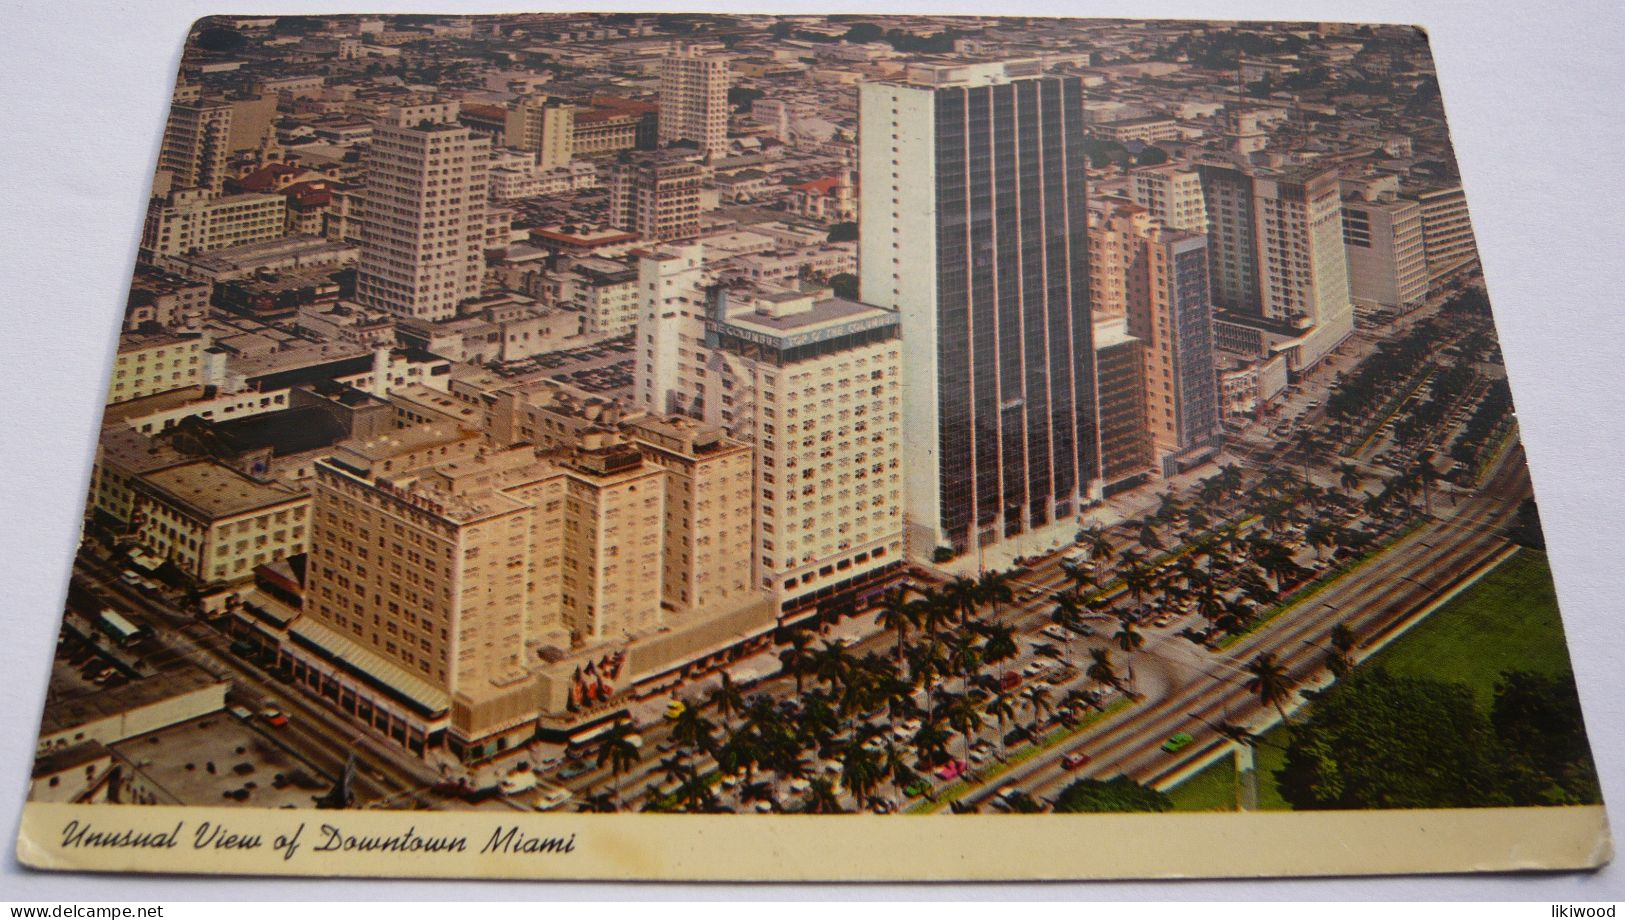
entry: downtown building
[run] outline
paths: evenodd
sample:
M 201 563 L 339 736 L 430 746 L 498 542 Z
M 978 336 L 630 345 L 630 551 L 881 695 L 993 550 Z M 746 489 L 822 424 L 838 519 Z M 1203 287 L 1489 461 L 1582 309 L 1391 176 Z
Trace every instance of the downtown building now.
M 1143 207 L 1121 198 L 1106 198 L 1091 209 L 1090 260 L 1092 303 L 1096 312 L 1125 319 L 1124 333 L 1140 341 L 1145 367 L 1145 422 L 1165 475 L 1172 475 L 1210 456 L 1219 446 L 1222 418 L 1214 359 L 1213 309 L 1210 296 L 1206 235 L 1168 228 Z M 1112 411 L 1102 379 L 1100 401 L 1102 418 Z
M 1429 291 L 1429 276 L 1426 262 L 1421 205 L 1415 200 L 1398 196 L 1396 178 L 1386 177 L 1365 183 L 1344 182 L 1342 225 L 1348 265 L 1350 295 L 1357 313 L 1366 316 L 1405 314 L 1422 305 Z
M 660 66 L 658 135 L 661 145 L 679 141 L 695 142 L 703 154 L 720 157 L 726 150 L 729 109 L 727 97 L 730 73 L 727 58 L 704 54 L 692 48 L 684 48 L 662 60 Z
M 1343 236 L 1341 191 L 1336 167 L 1301 165 L 1278 168 L 1245 167 L 1226 162 L 1198 163 L 1208 218 L 1208 254 L 1217 343 L 1222 349 L 1254 360 L 1284 355 L 1291 371 L 1300 373 L 1313 367 L 1353 333 L 1353 314 Z
M 609 171 L 609 224 L 636 233 L 645 240 L 660 242 L 695 238 L 700 231 L 701 198 L 708 170 L 684 151 L 623 152 Z
M 860 87 L 860 280 L 862 301 L 898 311 L 907 354 L 903 367 L 905 506 L 910 554 L 929 555 L 942 546 L 958 554 L 1075 517 L 1084 503 L 1099 496 L 1100 468 L 1087 256 L 1084 132 L 1081 81 L 1074 77 L 1043 76 L 1036 61 L 912 65 L 899 80 L 865 83 Z
M 827 289 L 798 290 L 737 280 L 712 286 L 700 366 L 693 372 L 691 411 L 756 449 L 754 561 L 761 589 L 774 595 L 783 624 L 822 613 L 844 614 L 862 609 L 889 585 L 903 566 L 902 352 L 896 312 L 832 296 Z
M 215 195 L 220 194 L 227 176 L 227 162 L 233 125 L 233 106 L 224 101 L 194 101 L 186 104 L 177 100 L 171 108 L 159 152 L 158 172 L 167 174 L 170 188 L 202 188 Z
M 393 106 L 375 127 L 367 156 L 367 187 L 362 206 L 362 245 L 356 285 L 357 302 L 400 316 L 436 321 L 456 317 L 460 303 L 478 297 L 481 291 L 490 139 L 457 122 L 457 102 Z

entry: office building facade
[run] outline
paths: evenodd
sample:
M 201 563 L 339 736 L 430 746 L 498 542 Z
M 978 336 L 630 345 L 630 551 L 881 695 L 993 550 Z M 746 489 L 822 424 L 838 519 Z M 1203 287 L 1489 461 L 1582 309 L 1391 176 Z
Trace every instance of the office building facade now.
M 860 276 L 862 301 L 899 311 L 906 350 L 903 377 L 910 552 L 928 554 L 943 546 L 958 553 L 1073 517 L 1098 488 L 1099 464 L 1088 282 L 1082 85 L 1075 77 L 1043 77 L 1035 61 L 952 66 L 914 65 L 901 80 L 863 84 L 860 89 Z

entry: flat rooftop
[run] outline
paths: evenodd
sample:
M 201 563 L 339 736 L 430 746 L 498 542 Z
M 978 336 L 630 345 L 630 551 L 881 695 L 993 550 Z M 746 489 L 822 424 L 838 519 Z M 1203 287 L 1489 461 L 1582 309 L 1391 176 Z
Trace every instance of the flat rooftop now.
M 291 502 L 308 496 L 257 482 L 233 469 L 209 460 L 201 460 L 143 474 L 140 481 L 170 500 L 191 510 L 204 519 L 212 521 Z

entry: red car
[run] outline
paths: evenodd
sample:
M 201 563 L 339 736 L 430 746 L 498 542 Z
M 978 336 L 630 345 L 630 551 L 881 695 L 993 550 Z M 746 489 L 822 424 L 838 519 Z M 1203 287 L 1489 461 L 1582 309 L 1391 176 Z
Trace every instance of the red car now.
M 1091 759 L 1089 755 L 1081 752 L 1066 755 L 1062 762 L 1063 767 L 1068 770 L 1075 770 L 1088 763 Z
M 936 776 L 940 779 L 947 781 L 955 780 L 966 772 L 967 766 L 965 762 L 961 760 L 953 760 L 936 771 Z

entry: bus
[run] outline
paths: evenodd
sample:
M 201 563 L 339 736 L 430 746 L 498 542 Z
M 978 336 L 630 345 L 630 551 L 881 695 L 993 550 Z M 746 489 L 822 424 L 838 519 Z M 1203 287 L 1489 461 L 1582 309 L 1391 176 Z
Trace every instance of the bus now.
M 97 625 L 121 647 L 128 647 L 136 644 L 151 635 L 151 629 L 144 625 L 135 624 L 109 607 L 103 608 L 98 617 Z

